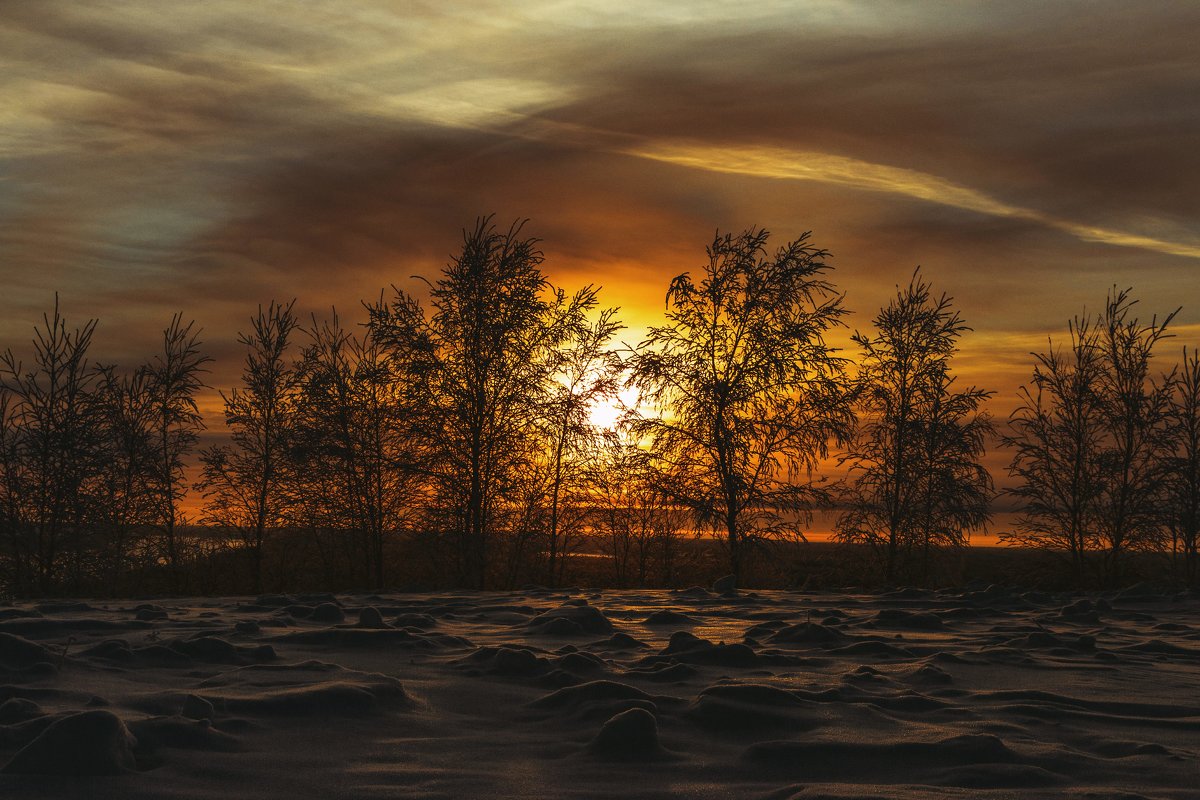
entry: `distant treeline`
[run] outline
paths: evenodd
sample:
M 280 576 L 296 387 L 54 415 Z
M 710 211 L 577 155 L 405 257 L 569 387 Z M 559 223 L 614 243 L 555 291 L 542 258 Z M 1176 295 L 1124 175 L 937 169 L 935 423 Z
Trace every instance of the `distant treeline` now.
M 203 422 L 196 403 L 210 364 L 194 324 L 173 317 L 153 360 L 132 370 L 88 361 L 96 321 L 69 328 L 57 305 L 37 329 L 28 364 L 8 349 L 0 359 L 0 576 L 13 596 L 287 590 L 302 580 L 342 589 L 413 585 L 489 588 L 570 582 L 581 544 L 608 554 L 613 586 L 674 585 L 697 566 L 681 564 L 684 539 L 706 531 L 723 547 L 724 569 L 737 580 L 762 573 L 776 542 L 797 540 L 816 509 L 841 509 L 835 537 L 853 546 L 860 583 L 944 583 L 946 558 L 987 525 L 995 490 L 982 460 L 988 446 L 1008 447 L 1020 521 L 1006 539 L 1061 554 L 1064 574 L 1078 586 L 1114 586 L 1128 579 L 1132 553 L 1160 554 L 1161 579 L 1196 585 L 1200 510 L 1200 360 L 1194 350 L 1166 372 L 1150 364 L 1175 314 L 1139 322 L 1129 291 L 1112 290 L 1102 312 L 1070 321 L 1065 339 L 1034 355 L 1033 373 L 1010 420 L 998 426 L 983 407 L 992 392 L 956 383 L 951 364 L 967 326 L 946 295 L 937 295 L 918 272 L 874 318 L 871 331 L 853 333 L 857 353 L 844 354 L 826 341 L 848 314 L 822 250 L 803 237 L 770 251 L 765 230 L 715 236 L 702 266 L 669 282 L 664 320 L 634 346 L 618 345 L 618 310 L 602 307 L 594 285 L 569 294 L 547 281 L 537 239 L 480 219 L 429 290 L 426 305 L 402 289 L 363 306 L 366 322 L 346 328 L 338 318 L 300 320 L 290 302 L 261 305 L 239 340 L 246 350 L 241 385 L 222 392 L 228 443 L 200 449 Z M 842 462 L 847 478 L 823 480 L 817 467 L 831 458 Z M 189 491 L 197 493 L 203 513 L 190 520 L 180 510 Z M 612 428 L 593 424 L 597 407 L 621 411 Z

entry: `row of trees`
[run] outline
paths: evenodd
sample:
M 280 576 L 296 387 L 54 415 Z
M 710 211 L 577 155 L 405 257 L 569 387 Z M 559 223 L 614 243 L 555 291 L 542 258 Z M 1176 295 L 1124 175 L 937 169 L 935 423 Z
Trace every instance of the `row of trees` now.
M 53 313 L 45 316 L 34 341 L 34 364 L 27 370 L 9 349 L 0 358 L 0 530 L 3 535 L 5 577 L 14 593 L 48 593 L 67 585 L 80 585 L 86 577 L 120 586 L 130 561 L 163 563 L 174 572 L 179 564 L 180 503 L 185 492 L 185 464 L 202 426 L 195 399 L 208 358 L 201 354 L 193 325 L 176 316 L 164 331 L 161 351 L 151 362 L 130 373 L 120 373 L 114 365 L 90 365 L 87 358 L 96 322 L 69 330 L 56 301 Z M 150 540 L 139 533 L 150 527 L 158 534 Z
M 1194 587 L 1200 574 L 1197 546 L 1200 529 L 1200 355 L 1184 348 L 1182 363 L 1156 373 L 1152 361 L 1178 311 L 1146 322 L 1135 316 L 1136 302 L 1128 290 L 1112 290 L 1101 312 L 1072 319 L 1065 345 L 1051 339 L 1045 352 L 1036 353 L 1032 380 L 1020 389 L 1018 405 L 1000 431 L 982 406 L 993 393 L 974 387 L 956 388 L 950 367 L 960 337 L 968 329 L 945 295 L 935 298 L 929 285 L 917 275 L 874 320 L 874 335 L 854 334 L 862 356 L 853 389 L 861 417 L 842 461 L 852 476 L 841 493 L 837 537 L 843 541 L 870 544 L 879 554 L 880 573 L 888 584 L 901 577 L 928 582 L 935 552 L 965 546 L 969 532 L 988 526 L 994 485 L 982 462 L 987 444 L 996 440 L 1013 453 L 1008 469 L 1012 485 L 1001 494 L 1020 511 L 1014 527 L 1000 534 L 1001 542 L 1061 552 L 1076 585 L 1118 586 L 1123 582 L 1132 553 L 1166 553 L 1175 579 Z
M 403 289 L 365 305 L 366 323 L 348 330 L 339 319 L 300 321 L 290 303 L 262 306 L 240 338 L 246 354 L 240 386 L 223 393 L 226 441 L 197 451 L 202 422 L 196 403 L 208 367 L 192 324 L 173 318 L 156 358 L 132 372 L 87 362 L 95 321 L 71 332 L 56 308 L 38 332 L 29 369 L 8 350 L 0 364 L 0 523 L 4 577 L 18 594 L 88 590 L 135 591 L 146 574 L 167 575 L 166 590 L 187 591 L 187 562 L 235 546 L 255 592 L 277 583 L 288 549 L 271 551 L 273 538 L 303 536 L 335 585 L 381 587 L 399 578 L 387 571 L 398 540 L 441 581 L 478 588 L 565 580 L 572 553 L 587 537 L 605 544 L 618 585 L 672 584 L 683 537 L 704 534 L 719 536 L 736 580 L 754 554 L 772 541 L 800 539 L 814 509 L 838 508 L 837 538 L 860 546 L 880 581 L 935 580 L 936 554 L 965 546 L 971 531 L 987 527 L 994 489 L 981 460 L 998 431 L 983 407 L 991 392 L 957 385 L 951 364 L 967 324 L 918 273 L 874 319 L 872 331 L 853 335 L 859 358 L 849 360 L 827 341 L 848 314 L 823 252 L 803 236 L 772 251 L 765 230 L 715 236 L 701 270 L 676 277 L 668 287 L 665 320 L 635 347 L 616 346 L 622 324 L 591 285 L 571 294 L 549 284 L 536 240 L 482 219 L 428 291 L 427 305 Z M 1128 293 L 1114 293 L 1104 314 L 1072 322 L 1069 346 L 1039 354 L 1032 382 L 999 439 L 1015 451 L 1011 470 L 1024 514 L 1009 539 L 1068 552 L 1078 578 L 1121 579 L 1125 554 L 1134 549 L 1172 549 L 1189 581 L 1196 578 L 1200 370 L 1195 352 L 1176 371 L 1155 377 L 1149 362 L 1171 319 L 1138 325 Z M 598 405 L 615 405 L 625 389 L 638 395 L 616 428 L 602 431 L 591 419 Z M 186 521 L 179 510 L 190 487 L 202 497 L 199 517 Z M 817 468 L 835 458 L 845 478 L 823 480 Z

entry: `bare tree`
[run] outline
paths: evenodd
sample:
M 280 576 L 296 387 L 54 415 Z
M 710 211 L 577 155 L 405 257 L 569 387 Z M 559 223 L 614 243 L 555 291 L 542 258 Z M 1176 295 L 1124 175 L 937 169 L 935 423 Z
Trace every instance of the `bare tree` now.
M 1103 478 L 1097 504 L 1097 528 L 1105 553 L 1105 577 L 1111 586 L 1121 581 L 1125 556 L 1132 550 L 1149 549 L 1158 546 L 1162 520 L 1159 505 L 1163 458 L 1170 444 L 1171 395 L 1174 389 L 1174 373 L 1157 381 L 1150 370 L 1153 352 L 1178 310 L 1159 322 L 1156 316 L 1145 324 L 1132 315 L 1136 304 L 1129 290 L 1113 290 L 1107 300 L 1105 310 L 1098 323 L 1103 368 L 1097 378 L 1106 443 L 1100 462 Z
M 678 542 L 686 526 L 688 511 L 672 502 L 670 494 L 657 484 L 660 474 L 651 466 L 649 453 L 635 444 L 625 440 L 613 431 L 605 436 L 598 460 L 594 461 L 590 484 L 594 494 L 592 509 L 593 524 L 612 560 L 616 585 L 644 587 L 654 582 L 668 586 L 673 584 Z
M 184 325 L 181 314 L 176 314 L 163 332 L 163 349 L 147 367 L 147 387 L 154 409 L 153 433 L 155 442 L 155 455 L 151 465 L 149 486 L 155 509 L 156 522 L 163 534 L 164 551 L 174 592 L 182 590 L 181 549 L 179 529 L 184 520 L 179 506 L 187 491 L 186 459 L 194 449 L 204 424 L 196 402 L 196 394 L 204 385 L 202 377 L 211 358 L 202 354 L 194 321 Z
M 644 586 L 653 532 L 653 501 L 648 502 L 651 494 L 648 484 L 647 453 L 614 434 L 606 435 L 599 458 L 593 463 L 589 482 L 596 495 L 593 526 L 612 562 L 614 584 L 619 587 Z
M 971 531 L 986 531 L 991 517 L 990 503 L 994 495 L 994 486 L 990 473 L 982 462 L 988 443 L 995 434 L 991 416 L 980 407 L 993 393 L 973 386 L 957 391 L 952 386 L 954 379 L 946 374 L 940 377 L 940 384 L 930 387 L 919 452 L 920 462 L 926 465 L 926 471 L 919 477 L 920 497 L 916 543 L 921 549 L 922 578 L 926 582 L 930 581 L 931 551 L 934 547 L 960 549 L 968 544 Z
M 438 513 L 452 531 L 460 582 L 479 588 L 486 586 L 491 544 L 505 522 L 525 506 L 514 494 L 514 480 L 534 466 L 537 458 L 540 428 L 561 348 L 595 302 L 595 290 L 589 287 L 570 297 L 551 286 L 540 268 L 544 259 L 534 238 L 522 238 L 520 223 L 501 234 L 486 217 L 464 235 L 463 247 L 431 287 L 432 315 L 427 318 L 417 301 L 399 289 L 387 312 L 372 314 L 380 339 L 409 353 L 424 353 L 420 360 L 430 391 L 421 431 Z
M 717 527 L 727 542 L 731 573 L 740 578 L 745 544 L 798 532 L 817 495 L 811 476 L 831 441 L 842 442 L 849 435 L 853 416 L 844 373 L 845 362 L 825 340 L 827 331 L 843 323 L 842 297 L 825 278 L 827 252 L 808 244 L 808 233 L 768 255 L 766 230 L 750 230 L 736 236 L 718 234 L 707 249 L 708 261 L 698 284 L 687 272 L 672 279 L 667 295 L 667 324 L 652 329 L 630 358 L 631 380 L 661 415 L 640 417 L 631 425 L 634 436 L 648 441 L 674 495 L 673 501 L 690 509 L 701 524 Z
M 35 330 L 33 368 L 26 370 L 10 349 L 0 356 L 0 379 L 8 398 L 6 450 L 8 480 L 10 524 L 15 523 L 11 539 L 17 554 L 13 562 L 19 571 L 14 577 L 18 591 L 52 592 L 69 560 L 78 567 L 83 554 L 80 545 L 89 506 L 88 487 L 99 466 L 99 445 L 93 393 L 97 373 L 88 366 L 87 355 L 96 323 L 94 319 L 71 331 L 60 312 L 57 294 L 53 315 L 43 315 L 43 326 Z
M 917 274 L 875 318 L 875 335 L 856 333 L 853 338 L 862 351 L 855 393 L 861 409 L 859 426 L 842 463 L 849 463 L 853 479 L 844 498 L 847 509 L 836 522 L 839 540 L 869 545 L 883 552 L 884 578 L 890 584 L 914 554 L 919 555 L 924 579 L 928 580 L 931 549 L 939 546 L 963 547 L 971 530 L 986 525 L 992 480 L 980 461 L 992 424 L 980 407 L 991 393 L 974 387 L 956 390 L 950 362 L 967 327 L 948 296 L 933 297 L 931 286 Z
M 238 535 L 250 553 L 253 592 L 263 591 L 263 545 L 267 532 L 286 524 L 289 505 L 286 492 L 290 469 L 289 450 L 291 446 L 298 378 L 298 372 L 288 359 L 290 337 L 298 325 L 291 302 L 285 305 L 271 302 L 265 310 L 261 307 L 251 321 L 251 332 L 239 334 L 239 341 L 247 348 L 242 387 L 223 394 L 226 423 L 231 433 L 232 445 L 210 447 L 201 452 L 202 476 L 196 487 L 205 494 L 205 520 Z
M 1089 552 L 1097 547 L 1095 521 L 1101 486 L 1099 459 L 1104 437 L 1099 379 L 1104 368 L 1097 329 L 1087 316 L 1073 318 L 1068 327 L 1069 345 L 1056 348 L 1052 339 L 1045 353 L 1034 353 L 1035 362 L 1031 385 L 1021 386 L 1018 407 L 1012 412 L 1004 444 L 1015 451 L 1008 472 L 1018 482 L 1005 492 L 1017 500 L 1021 513 L 1013 530 L 1000 535 L 1003 542 L 1066 552 L 1075 581 L 1083 582 Z
M 362 553 L 366 581 L 377 590 L 385 584 L 385 540 L 390 534 L 410 526 L 421 497 L 420 448 L 417 425 L 426 396 L 419 378 L 412 373 L 413 360 L 381 342 L 370 326 L 360 338 L 343 329 L 335 312 L 330 322 L 312 324 L 301 362 L 294 455 L 302 460 L 296 485 L 303 496 L 294 499 L 294 505 L 309 508 L 309 518 L 319 526 L 355 533 Z
M 105 582 L 110 592 L 118 596 L 126 591 L 125 580 L 140 532 L 154 523 L 157 506 L 151 486 L 157 464 L 155 429 L 159 412 L 149 383 L 150 375 L 146 369 L 139 369 L 130 374 L 122 374 L 113 366 L 99 367 L 99 385 L 97 391 L 104 450 L 104 465 L 100 478 L 94 524 L 102 529 L 101 560 L 106 566 Z
M 1185 348 L 1171 407 L 1172 427 L 1171 447 L 1167 455 L 1163 497 L 1166 514 L 1166 523 L 1171 535 L 1170 549 L 1172 560 L 1188 587 L 1195 587 L 1200 577 L 1200 556 L 1197 549 L 1200 544 L 1200 350 L 1189 351 Z
M 550 445 L 549 464 L 549 512 L 547 536 L 547 573 L 549 585 L 553 586 L 561 577 L 560 556 L 564 548 L 566 535 L 579 532 L 586 515 L 583 511 L 590 503 L 587 493 L 587 477 L 590 463 L 599 445 L 601 434 L 591 422 L 590 413 L 596 403 L 615 398 L 619 385 L 621 365 L 619 356 L 609 348 L 612 337 L 624 327 L 616 318 L 616 309 L 605 309 L 591 325 L 578 325 L 560 356 L 557 377 L 561 385 L 555 388 L 548 404 L 547 426 Z M 572 524 L 564 525 L 564 514 L 570 513 Z
M 1069 328 L 1071 343 L 1067 354 L 1050 347 L 1048 354 L 1035 354 L 1034 389 L 1022 388 L 1023 403 L 1012 416 L 1007 444 L 1017 450 L 1009 472 L 1020 481 L 1010 492 L 1022 503 L 1022 516 L 1015 531 L 1001 538 L 1021 543 L 1068 550 L 1076 580 L 1082 581 L 1087 551 L 1101 553 L 1101 577 L 1108 586 L 1121 582 L 1125 558 L 1130 551 L 1158 547 L 1162 535 L 1161 490 L 1164 478 L 1164 460 L 1171 447 L 1174 372 L 1157 381 L 1150 371 L 1153 352 L 1177 312 L 1145 324 L 1132 315 L 1136 302 L 1127 290 L 1111 291 L 1101 314 L 1074 318 Z
M 23 488 L 26 480 L 26 464 L 23 451 L 25 446 L 19 403 L 5 386 L 0 385 L 0 538 L 0 546 L 4 555 L 3 564 L 5 569 L 3 577 L 6 594 L 25 595 L 28 591 L 32 571 L 32 553 L 29 546 L 29 510 Z

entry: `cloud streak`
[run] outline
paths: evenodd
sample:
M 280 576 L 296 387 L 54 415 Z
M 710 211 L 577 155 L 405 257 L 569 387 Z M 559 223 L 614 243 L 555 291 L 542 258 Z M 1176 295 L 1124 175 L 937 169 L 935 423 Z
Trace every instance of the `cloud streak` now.
M 978 213 L 1032 221 L 1070 234 L 1082 240 L 1142 249 L 1189 258 L 1200 258 L 1200 245 L 1154 238 L 1061 219 L 1036 210 L 1006 203 L 980 191 L 922 172 L 818 152 L 799 152 L 769 147 L 717 146 L 670 142 L 660 142 L 626 150 L 630 155 L 696 169 L 774 179 L 814 181 L 900 195 Z

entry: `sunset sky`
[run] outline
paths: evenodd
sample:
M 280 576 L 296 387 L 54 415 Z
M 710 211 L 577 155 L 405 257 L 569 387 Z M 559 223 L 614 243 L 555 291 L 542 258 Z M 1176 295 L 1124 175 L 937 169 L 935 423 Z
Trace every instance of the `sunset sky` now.
M 959 366 L 964 379 L 999 391 L 995 408 L 1005 414 L 1036 350 L 1075 313 L 1100 306 L 1110 285 L 1133 286 L 1146 316 L 1184 306 L 1166 356 L 1200 337 L 1200 4 L 1105 2 L 657 2 L 653 3 L 509 2 L 37 2 L 0 2 L 0 346 L 27 353 L 33 326 L 58 290 L 69 321 L 99 317 L 95 357 L 130 364 L 150 357 L 172 312 L 196 319 L 215 364 L 210 383 L 227 387 L 241 367 L 235 338 L 259 303 L 296 297 L 305 314 L 334 307 L 356 320 L 359 302 L 393 283 L 415 290 L 414 273 L 434 277 L 476 216 L 495 212 L 500 222 L 529 217 L 528 232 L 543 239 L 547 272 L 557 285 L 603 284 L 605 302 L 623 307 L 632 338 L 661 314 L 668 278 L 699 266 L 714 231 L 766 226 L 780 242 L 812 229 L 815 243 L 830 250 L 854 325 L 861 328 L 916 265 L 955 301 L 972 327 Z

